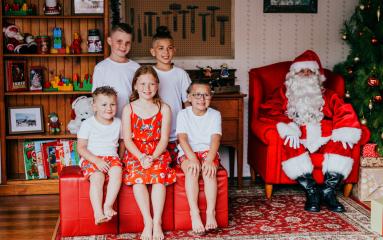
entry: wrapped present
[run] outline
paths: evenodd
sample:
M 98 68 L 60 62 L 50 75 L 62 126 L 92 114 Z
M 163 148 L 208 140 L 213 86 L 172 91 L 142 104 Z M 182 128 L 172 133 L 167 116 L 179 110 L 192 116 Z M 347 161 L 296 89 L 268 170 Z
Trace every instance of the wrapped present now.
M 360 166 L 363 167 L 383 167 L 383 157 L 362 157 L 360 162 Z
M 380 199 L 372 200 L 371 203 L 371 229 L 381 235 L 383 235 L 383 198 L 378 198 Z
M 367 144 L 365 144 L 362 149 L 362 156 L 365 157 L 373 157 L 378 158 L 376 157 L 381 157 L 378 153 L 376 149 L 377 144 L 369 143 Z
M 359 176 L 359 180 L 356 186 L 353 187 L 353 195 L 359 199 L 361 201 L 369 201 L 383 197 L 383 168 L 361 168 L 360 171 Z

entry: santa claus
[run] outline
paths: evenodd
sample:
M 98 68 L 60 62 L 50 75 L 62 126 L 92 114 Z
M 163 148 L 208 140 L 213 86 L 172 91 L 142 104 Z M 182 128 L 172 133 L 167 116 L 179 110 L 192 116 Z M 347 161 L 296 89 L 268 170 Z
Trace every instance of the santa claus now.
M 261 106 L 260 117 L 264 116 L 268 118 L 272 117 L 277 123 L 276 127 L 280 136 L 284 141 L 286 156 L 282 163 L 282 169 L 288 177 L 298 182 L 306 191 L 306 201 L 304 209 L 307 211 L 316 212 L 320 211 L 320 204 L 322 200 L 332 212 L 344 212 L 346 208 L 336 199 L 336 189 L 341 183 L 343 179 L 347 178 L 352 168 L 353 162 L 351 156 L 352 148 L 361 139 L 361 130 L 358 118 L 351 105 L 345 103 L 335 92 L 323 88 L 322 84 L 325 80 L 324 71 L 321 65 L 319 58 L 315 52 L 308 50 L 293 61 L 287 74 L 285 84 L 274 93 L 272 97 Z M 324 185 L 320 190 L 312 176 L 313 166 L 310 156 L 313 153 L 322 153 L 324 157 L 322 168 L 324 176 Z

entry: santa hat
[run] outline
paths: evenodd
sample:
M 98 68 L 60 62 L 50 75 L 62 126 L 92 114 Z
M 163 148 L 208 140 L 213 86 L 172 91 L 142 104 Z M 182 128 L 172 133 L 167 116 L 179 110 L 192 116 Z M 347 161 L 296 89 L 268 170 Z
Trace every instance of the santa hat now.
M 302 70 L 303 69 L 309 69 L 313 71 L 318 71 L 320 75 L 321 80 L 324 81 L 325 79 L 324 70 L 322 67 L 320 60 L 318 56 L 314 51 L 310 50 L 306 50 L 304 53 L 299 56 L 295 58 L 290 67 L 290 72 L 292 73 L 296 73 Z

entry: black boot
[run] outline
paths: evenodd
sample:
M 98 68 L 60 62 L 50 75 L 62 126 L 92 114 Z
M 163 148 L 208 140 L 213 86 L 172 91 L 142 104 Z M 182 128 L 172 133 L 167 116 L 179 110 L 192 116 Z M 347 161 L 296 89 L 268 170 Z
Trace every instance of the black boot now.
M 315 212 L 319 212 L 320 210 L 320 191 L 319 191 L 316 183 L 312 176 L 312 174 L 306 174 L 297 178 L 296 180 L 306 191 L 306 202 L 304 208 L 306 211 Z
M 336 195 L 336 190 L 338 186 L 339 186 L 343 179 L 343 175 L 338 173 L 332 172 L 326 172 L 324 178 L 325 176 L 323 191 L 322 189 L 323 197 L 323 201 L 328 208 L 330 210 L 334 212 L 345 212 L 345 209 L 343 205 L 337 200 Z

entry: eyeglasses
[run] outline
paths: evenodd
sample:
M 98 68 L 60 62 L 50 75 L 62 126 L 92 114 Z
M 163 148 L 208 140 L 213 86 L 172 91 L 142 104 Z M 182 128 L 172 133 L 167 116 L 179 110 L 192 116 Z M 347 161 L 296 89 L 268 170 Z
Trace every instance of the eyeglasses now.
M 193 93 L 191 94 L 194 98 L 199 99 L 201 99 L 203 96 L 203 98 L 208 100 L 212 98 L 212 93 Z

